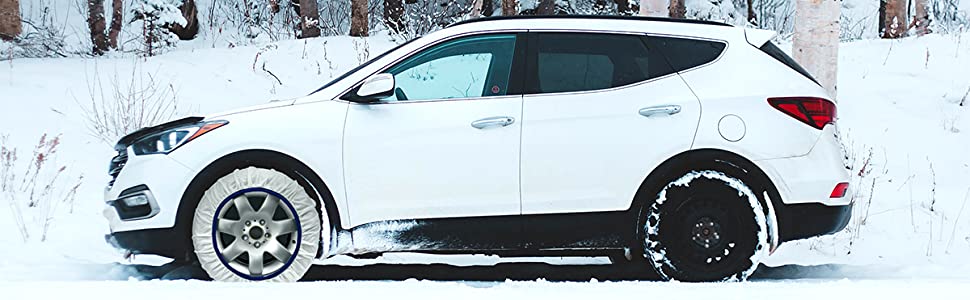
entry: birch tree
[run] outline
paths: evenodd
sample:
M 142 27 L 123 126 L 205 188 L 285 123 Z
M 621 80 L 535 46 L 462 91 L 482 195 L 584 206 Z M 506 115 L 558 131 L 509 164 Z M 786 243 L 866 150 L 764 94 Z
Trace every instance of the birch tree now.
M 833 99 L 837 97 L 837 75 L 838 53 L 840 26 L 840 0 L 797 0 L 796 5 L 793 45 L 794 59 L 806 68 L 809 73 L 813 75 L 828 92 Z
M 351 0 L 351 19 L 350 36 L 359 37 L 364 37 L 369 35 L 368 30 L 368 0 Z
M 669 16 L 669 11 L 668 7 L 667 0 L 641 0 L 640 7 L 640 15 L 644 16 L 655 17 L 665 17 Z
M 0 38 L 7 40 L 12 39 L 20 34 L 22 29 L 21 26 L 21 18 L 19 8 L 19 0 L 0 0 Z

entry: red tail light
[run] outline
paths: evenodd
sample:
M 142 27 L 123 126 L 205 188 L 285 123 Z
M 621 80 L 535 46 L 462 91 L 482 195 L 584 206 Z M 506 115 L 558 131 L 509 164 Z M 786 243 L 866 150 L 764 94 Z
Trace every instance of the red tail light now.
M 771 106 L 804 123 L 817 129 L 821 129 L 827 124 L 834 124 L 836 116 L 836 107 L 834 103 L 828 100 L 822 98 L 806 97 L 782 97 L 780 98 L 769 98 L 768 101 Z
M 840 198 L 844 197 L 847 191 L 849 184 L 846 182 L 841 182 L 843 183 L 838 183 L 834 188 L 830 195 L 830 198 Z

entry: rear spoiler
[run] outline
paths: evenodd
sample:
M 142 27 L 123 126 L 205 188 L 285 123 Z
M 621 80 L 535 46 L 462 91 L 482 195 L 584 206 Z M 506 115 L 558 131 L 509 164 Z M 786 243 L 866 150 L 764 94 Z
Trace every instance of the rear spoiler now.
M 761 47 L 767 43 L 777 35 L 775 31 L 759 29 L 751 28 L 745 28 L 744 30 L 746 38 L 749 44 L 750 44 L 757 48 Z

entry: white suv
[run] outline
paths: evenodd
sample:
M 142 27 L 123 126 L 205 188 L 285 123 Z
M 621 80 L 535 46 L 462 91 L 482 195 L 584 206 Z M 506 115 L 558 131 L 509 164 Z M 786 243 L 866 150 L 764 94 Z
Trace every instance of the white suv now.
M 336 79 L 306 97 L 205 117 L 188 118 L 140 130 L 120 139 L 111 167 L 105 214 L 110 223 L 109 242 L 133 253 L 157 254 L 199 264 L 214 280 L 299 280 L 312 263 L 337 255 L 371 256 L 387 252 L 472 253 L 525 256 L 601 255 L 655 269 L 663 278 L 688 281 L 743 280 L 782 242 L 836 232 L 847 224 L 852 204 L 846 194 L 848 175 L 836 135 L 835 105 L 811 76 L 769 41 L 774 33 L 709 22 L 662 19 L 571 16 L 492 18 L 462 22 L 399 46 Z

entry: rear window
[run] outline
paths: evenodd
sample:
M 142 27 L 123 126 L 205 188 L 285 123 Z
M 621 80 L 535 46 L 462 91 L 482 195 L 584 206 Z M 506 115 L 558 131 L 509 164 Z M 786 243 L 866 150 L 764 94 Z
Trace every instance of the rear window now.
M 651 36 L 646 38 L 650 49 L 654 50 L 658 49 L 663 52 L 676 72 L 684 71 L 699 66 L 712 62 L 719 57 L 726 47 L 723 42 L 682 38 Z
M 816 79 L 812 75 L 789 56 L 770 41 L 758 49 L 760 50 L 791 68 L 801 74 L 808 78 L 814 82 L 818 83 Z
M 535 81 L 530 83 L 531 93 L 551 93 L 598 90 L 623 86 L 672 73 L 662 55 L 651 53 L 638 35 L 576 33 L 538 33 L 535 40 L 536 60 Z

